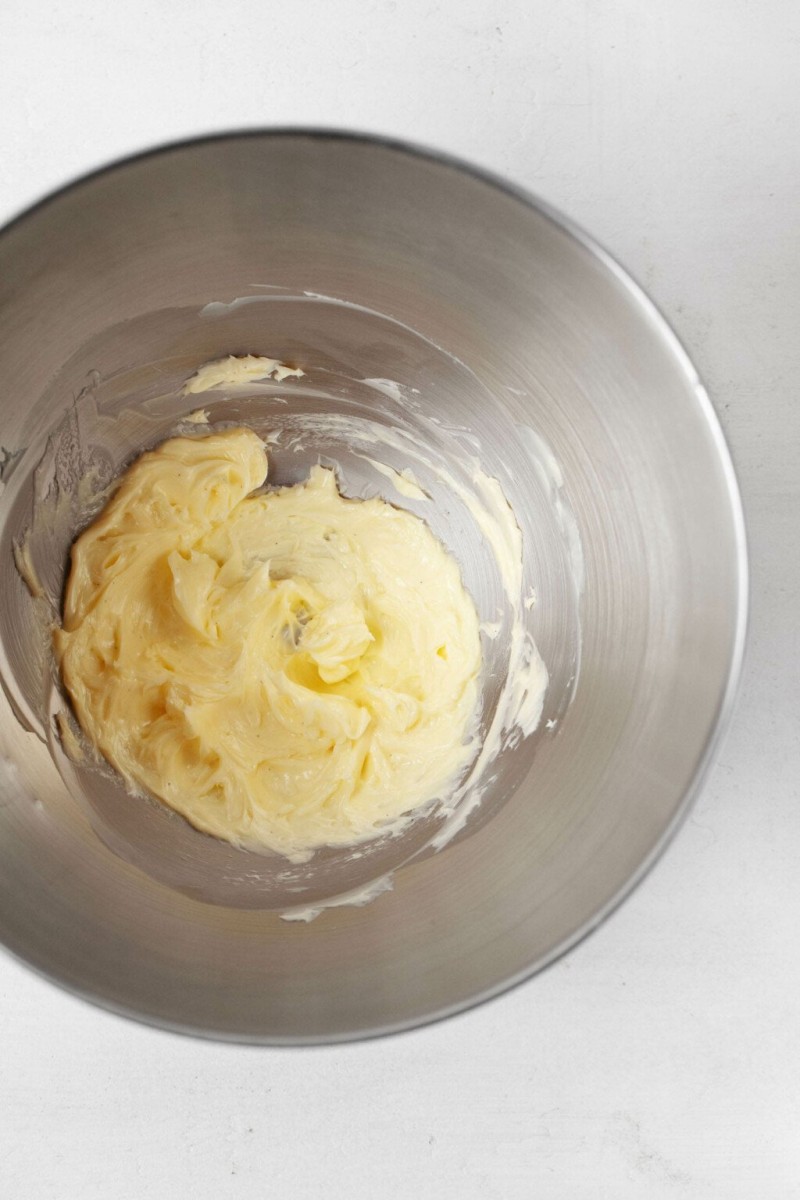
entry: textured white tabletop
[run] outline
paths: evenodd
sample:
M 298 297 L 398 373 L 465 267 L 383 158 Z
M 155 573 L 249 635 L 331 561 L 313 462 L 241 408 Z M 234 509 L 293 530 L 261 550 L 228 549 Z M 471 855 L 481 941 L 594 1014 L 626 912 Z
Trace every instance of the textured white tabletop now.
M 80 172 L 156 142 L 205 131 L 262 124 L 322 124 L 399 135 L 464 156 L 534 190 L 586 226 L 646 285 L 685 341 L 710 388 L 738 465 L 749 527 L 753 580 L 750 649 L 737 717 L 701 799 L 664 860 L 610 922 L 544 975 L 474 1012 L 413 1034 L 339 1048 L 281 1051 L 203 1044 L 138 1027 L 73 1000 L 0 955 L 0 1195 L 35 1200 L 143 1200 L 150 1197 L 429 1200 L 661 1200 L 789 1200 L 800 1195 L 800 875 L 800 666 L 798 661 L 800 378 L 799 64 L 800 10 L 794 0 L 605 0 L 270 0 L 101 2 L 4 0 L 0 22 L 0 220 Z

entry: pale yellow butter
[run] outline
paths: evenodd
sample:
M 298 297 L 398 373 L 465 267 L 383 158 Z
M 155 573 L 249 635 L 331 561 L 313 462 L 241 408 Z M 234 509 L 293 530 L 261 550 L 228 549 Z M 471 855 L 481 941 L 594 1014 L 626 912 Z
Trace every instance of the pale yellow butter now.
M 185 395 L 197 394 L 211 390 L 246 384 L 273 378 L 279 382 L 290 377 L 303 377 L 304 371 L 299 368 L 292 368 L 275 359 L 261 356 L 245 355 L 247 356 L 230 356 L 204 364 L 185 384 L 183 390 Z
M 134 463 L 105 509 L 74 545 L 62 627 L 55 636 L 63 678 L 84 733 L 128 781 L 154 793 L 201 830 L 233 842 L 258 844 L 301 861 L 321 845 L 347 846 L 401 825 L 411 811 L 449 793 L 474 755 L 473 730 L 481 659 L 478 619 L 455 562 L 420 519 L 377 498 L 359 502 L 340 497 L 333 471 L 315 466 L 304 485 L 253 495 L 268 473 L 265 446 L 251 430 L 237 429 L 205 437 L 172 439 Z

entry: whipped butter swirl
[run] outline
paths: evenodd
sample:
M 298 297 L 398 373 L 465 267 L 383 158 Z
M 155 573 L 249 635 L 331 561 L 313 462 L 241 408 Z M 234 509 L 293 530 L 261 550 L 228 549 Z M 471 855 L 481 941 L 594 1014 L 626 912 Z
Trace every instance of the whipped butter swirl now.
M 129 783 L 160 798 L 200 830 L 235 843 L 267 848 L 300 862 L 320 847 L 350 845 L 403 827 L 421 807 L 449 796 L 476 755 L 475 725 L 481 657 L 479 621 L 456 562 L 420 518 L 377 498 L 350 501 L 339 494 L 333 470 L 314 466 L 304 483 L 265 492 L 268 463 L 264 442 L 249 428 L 235 428 L 205 436 L 173 438 L 137 459 L 104 509 L 74 544 L 61 628 L 54 635 L 62 676 L 84 734 Z M 260 369 L 248 361 L 248 379 Z

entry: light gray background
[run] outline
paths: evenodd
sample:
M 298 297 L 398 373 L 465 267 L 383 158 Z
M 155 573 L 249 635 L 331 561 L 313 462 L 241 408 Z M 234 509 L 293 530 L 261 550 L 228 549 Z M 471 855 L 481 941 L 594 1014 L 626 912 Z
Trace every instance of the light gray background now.
M 4 0 L 0 20 L 0 220 L 80 172 L 153 143 L 199 132 L 266 123 L 340 125 L 407 137 L 466 157 L 540 193 L 590 230 L 644 283 L 682 336 L 706 380 L 732 446 L 743 489 L 751 543 L 753 602 L 749 657 L 735 723 L 695 812 L 650 878 L 599 932 L 542 976 L 480 1010 L 420 1032 L 352 1047 L 283 1052 L 198 1043 L 134 1026 L 69 998 L 0 955 L 0 1193 L 35 1200 L 138 1200 L 148 1197 L 436 1200 L 630 1200 L 670 1197 L 778 1200 L 800 1197 L 800 869 L 798 614 L 800 219 L 797 127 L 800 123 L 800 9 L 794 0 L 492 0 L 244 0 L 129 3 Z

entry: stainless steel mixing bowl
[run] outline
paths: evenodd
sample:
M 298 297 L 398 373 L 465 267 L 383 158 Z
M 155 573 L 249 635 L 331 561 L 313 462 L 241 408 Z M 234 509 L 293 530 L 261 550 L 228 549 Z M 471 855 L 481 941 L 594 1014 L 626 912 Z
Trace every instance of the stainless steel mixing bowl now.
M 0 767 L 0 937 L 14 953 L 65 987 L 110 1008 L 173 1029 L 216 1037 L 277 1043 L 344 1039 L 405 1028 L 464 1008 L 533 974 L 595 926 L 645 873 L 685 813 L 730 706 L 742 654 L 746 600 L 746 560 L 739 497 L 720 428 L 692 365 L 652 303 L 607 255 L 537 201 L 464 166 L 401 145 L 328 133 L 267 132 L 194 141 L 123 162 L 70 186 L 17 219 L 0 234 L 0 439 L 3 443 Z M 525 575 L 539 595 L 531 620 L 552 680 L 538 733 L 504 749 L 483 800 L 457 839 L 438 853 L 427 848 L 435 817 L 397 841 L 377 842 L 358 860 L 327 851 L 302 868 L 223 846 L 148 801 L 126 795 L 109 772 L 65 758 L 53 725 L 61 700 L 47 643 L 48 603 L 32 599 L 13 563 L 14 545 L 28 534 L 44 591 L 60 596 L 70 540 L 81 521 L 79 495 L 106 482 L 139 450 L 165 436 L 185 407 L 179 383 L 203 361 L 229 353 L 262 353 L 308 366 L 300 391 L 263 388 L 253 398 L 210 397 L 211 417 L 273 429 L 321 409 L 412 427 L 451 465 L 474 455 L 501 481 L 525 535 Z M 484 616 L 498 606 L 497 585 L 479 529 L 443 494 L 425 515 L 456 555 Z M 277 482 L 300 478 L 319 454 L 337 457 L 355 491 L 380 484 L 347 442 L 331 433 L 273 457 Z M 393 889 L 363 907 L 332 907 L 310 923 L 286 923 L 279 914 L 287 905 L 319 902 L 394 870 Z M 506 650 L 502 637 L 487 645 L 484 712 L 496 701 Z M 545 443 L 561 467 L 563 487 L 535 456 Z M 584 561 L 584 588 L 575 588 L 576 534 Z

